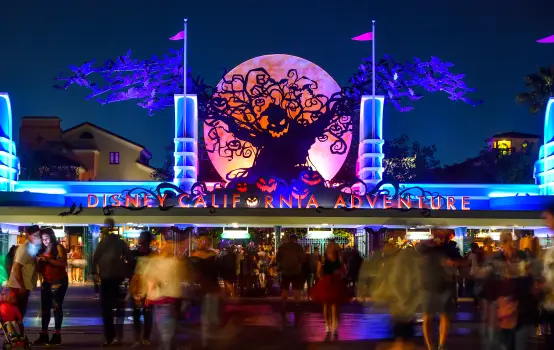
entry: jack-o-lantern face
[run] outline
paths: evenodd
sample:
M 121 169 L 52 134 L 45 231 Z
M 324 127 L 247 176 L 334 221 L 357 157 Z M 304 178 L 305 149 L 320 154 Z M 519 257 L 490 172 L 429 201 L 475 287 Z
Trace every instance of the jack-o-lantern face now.
M 309 192 L 307 188 L 304 186 L 300 184 L 294 184 L 291 189 L 292 196 L 297 199 L 304 199 L 308 196 Z
M 248 189 L 248 184 L 245 182 L 238 182 L 236 186 L 237 191 L 241 192 L 242 193 L 246 192 Z
M 275 104 L 271 104 L 263 113 L 261 117 L 259 122 L 261 129 L 266 130 L 272 138 L 279 138 L 286 134 L 289 130 L 289 126 L 290 126 L 286 110 Z
M 253 208 L 257 207 L 259 205 L 259 201 L 258 197 L 254 196 L 249 196 L 251 197 L 246 198 L 246 203 L 248 207 Z
M 277 182 L 275 178 L 269 178 L 267 179 L 260 177 L 257 182 L 256 184 L 259 189 L 264 192 L 270 193 L 274 192 L 277 188 Z
M 304 171 L 301 176 L 301 178 L 302 182 L 310 186 L 315 186 L 321 184 L 323 181 L 323 179 L 319 172 L 310 170 L 308 171 Z

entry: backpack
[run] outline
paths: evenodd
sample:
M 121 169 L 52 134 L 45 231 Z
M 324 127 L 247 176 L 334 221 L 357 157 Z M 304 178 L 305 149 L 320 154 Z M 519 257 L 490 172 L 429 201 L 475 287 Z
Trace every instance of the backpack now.
M 303 248 L 299 244 L 293 243 L 284 243 L 279 249 L 277 259 L 280 272 L 285 275 L 298 275 L 302 273 L 301 269 L 304 258 L 304 252 Z
M 444 264 L 445 262 L 446 256 L 442 254 L 438 251 L 432 248 L 433 250 L 424 255 L 422 262 L 423 262 L 423 268 L 422 285 L 425 290 L 435 292 L 442 292 L 448 289 L 449 284 L 452 282 L 452 274 L 450 274 Z

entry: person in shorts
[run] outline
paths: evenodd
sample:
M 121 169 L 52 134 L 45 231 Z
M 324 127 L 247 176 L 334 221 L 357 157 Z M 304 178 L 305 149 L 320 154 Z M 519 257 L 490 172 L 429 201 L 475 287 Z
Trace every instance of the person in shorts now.
M 298 303 L 301 298 L 301 293 L 303 289 L 305 280 L 302 274 L 302 264 L 304 260 L 304 250 L 301 245 L 297 243 L 297 237 L 294 235 L 290 235 L 288 241 L 281 245 L 278 250 L 276 258 L 278 268 L 281 275 L 281 280 L 282 302 L 285 303 L 288 298 L 289 288 L 292 286 L 293 293 L 295 302 Z
M 452 271 L 459 262 L 456 256 L 451 253 L 448 241 L 442 237 L 435 240 L 431 246 L 425 248 L 423 252 L 424 256 L 424 264 L 423 287 L 424 291 L 423 302 L 423 333 L 426 344 L 429 350 L 435 348 L 433 344 L 431 327 L 433 317 L 438 314 L 440 316 L 439 341 L 438 350 L 445 350 L 447 337 L 450 325 L 450 316 L 455 307 L 454 298 L 454 293 L 455 289 Z
M 34 225 L 27 229 L 26 236 L 26 241 L 17 248 L 11 273 L 8 282 L 8 286 L 15 295 L 17 306 L 24 319 L 27 309 L 30 292 L 36 287 L 37 281 L 37 274 L 35 270 L 37 252 L 40 248 L 42 243 L 40 233 L 40 226 Z

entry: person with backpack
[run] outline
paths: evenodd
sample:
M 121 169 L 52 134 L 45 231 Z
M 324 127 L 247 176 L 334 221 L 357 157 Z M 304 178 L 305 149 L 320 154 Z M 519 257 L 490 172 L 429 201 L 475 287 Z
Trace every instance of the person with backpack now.
M 115 346 L 120 345 L 123 337 L 124 300 L 127 293 L 122 293 L 122 286 L 125 280 L 130 277 L 130 267 L 134 258 L 128 246 L 118 235 L 109 233 L 115 224 L 113 220 L 107 219 L 107 227 L 108 233 L 103 240 L 99 242 L 93 257 L 93 271 L 99 271 L 100 279 L 101 283 L 100 288 L 100 299 L 104 328 L 104 332 L 105 340 L 104 347 Z M 114 308 L 118 320 L 117 329 L 114 323 L 113 312 Z
M 288 298 L 289 290 L 291 284 L 294 295 L 294 302 L 299 303 L 301 298 L 301 294 L 303 287 L 304 280 L 302 276 L 302 264 L 304 260 L 304 250 L 300 244 L 298 244 L 296 235 L 290 235 L 288 241 L 282 244 L 279 248 L 277 252 L 276 258 L 278 269 L 281 275 L 281 293 L 283 308 Z

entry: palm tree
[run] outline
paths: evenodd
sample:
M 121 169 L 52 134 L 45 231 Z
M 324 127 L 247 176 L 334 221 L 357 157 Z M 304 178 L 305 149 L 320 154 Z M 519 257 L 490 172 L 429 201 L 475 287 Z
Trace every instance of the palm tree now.
M 554 82 L 554 64 L 551 68 L 539 67 L 538 69 L 538 73 L 531 74 L 524 78 L 527 88 L 531 91 L 518 94 L 516 98 L 517 102 L 528 105 L 531 113 L 538 113 L 544 111 L 550 97 L 554 97 L 554 90 L 553 86 Z

